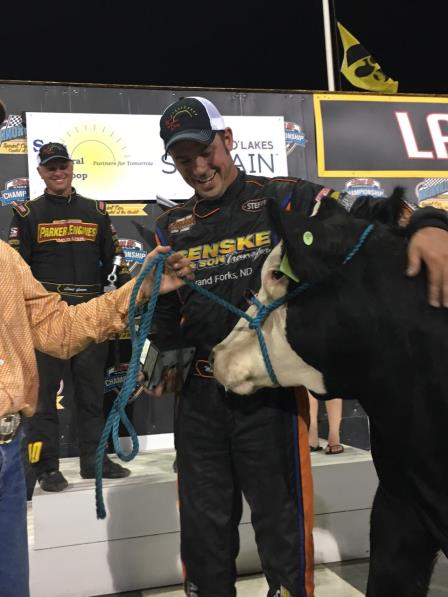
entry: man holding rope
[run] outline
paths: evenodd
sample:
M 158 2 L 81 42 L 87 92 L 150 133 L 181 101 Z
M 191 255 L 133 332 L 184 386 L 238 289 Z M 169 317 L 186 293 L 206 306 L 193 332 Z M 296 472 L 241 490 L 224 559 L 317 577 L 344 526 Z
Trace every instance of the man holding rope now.
M 0 527 L 2 531 L 2 549 L 0 555 L 0 593 L 2 597 L 29 597 L 29 586 L 27 528 L 26 485 L 20 451 L 21 431 L 21 416 L 30 416 L 35 412 L 39 385 L 34 349 L 59 358 L 67 359 L 82 350 L 92 342 L 99 343 L 124 330 L 129 301 L 135 281 L 131 281 L 120 288 L 81 304 L 70 306 L 56 293 L 49 293 L 33 276 L 29 267 L 14 249 L 0 240 L 0 262 L 3 273 L 3 281 L 0 291 L 0 301 L 2 305 L 2 331 L 0 335 Z M 192 278 L 189 262 L 181 253 L 168 256 L 166 273 L 162 277 L 160 292 L 163 294 L 179 288 L 183 283 L 183 278 Z M 151 270 L 142 285 L 137 298 L 141 303 L 151 296 L 155 270 Z M 160 253 L 169 253 L 169 247 L 158 247 L 147 256 L 146 264 Z
M 238 317 L 186 286 L 159 301 L 157 327 L 162 350 L 175 340 L 196 348 L 196 360 L 180 398 L 175 421 L 181 531 L 181 555 L 185 568 L 185 592 L 192 597 L 235 597 L 236 559 L 239 549 L 238 527 L 242 511 L 242 492 L 250 506 L 257 544 L 269 588 L 269 596 L 311 597 L 313 593 L 313 498 L 307 430 L 308 406 L 306 395 L 291 389 L 264 389 L 243 398 L 228 392 L 215 381 L 207 359 L 211 349 L 233 329 Z M 157 221 L 156 233 L 159 244 L 171 246 L 191 259 L 198 284 L 243 310 L 247 307 L 244 292 L 259 290 L 261 266 L 275 243 L 266 205 L 269 199 L 278 202 L 286 209 L 295 209 L 308 216 L 321 196 L 329 195 L 342 202 L 355 216 L 367 218 L 382 208 L 382 201 L 366 197 L 354 198 L 301 179 L 251 176 L 237 169 L 232 158 L 233 135 L 215 105 L 201 96 L 180 99 L 167 107 L 160 120 L 160 133 L 166 149 L 183 178 L 196 193 L 188 202 L 163 214 Z M 448 220 L 443 212 L 422 210 L 410 218 L 414 233 L 409 248 L 408 275 L 417 275 L 423 261 L 428 269 L 430 304 L 448 307 Z

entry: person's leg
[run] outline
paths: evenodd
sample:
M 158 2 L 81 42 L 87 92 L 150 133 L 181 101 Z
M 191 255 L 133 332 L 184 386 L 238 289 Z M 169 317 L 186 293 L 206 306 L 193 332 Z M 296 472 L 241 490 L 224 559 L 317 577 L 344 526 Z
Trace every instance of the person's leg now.
M 74 391 L 74 400 L 76 407 L 76 416 L 78 431 L 78 439 L 81 460 L 87 454 L 94 454 L 104 426 L 103 406 L 104 392 L 104 372 L 108 351 L 108 343 L 92 344 L 71 359 L 72 375 Z
M 342 399 L 338 398 L 325 401 L 326 410 L 327 412 L 329 429 L 327 446 L 326 451 L 327 454 L 335 454 L 343 452 L 344 448 L 340 443 L 340 429 L 342 417 L 342 408 L 343 404 Z
M 377 491 L 372 508 L 370 540 L 371 546 L 369 575 L 366 597 L 426 597 L 430 580 L 439 547 L 419 518 L 417 513 L 411 504 L 404 498 L 397 498 L 389 493 L 380 485 Z
M 203 597 L 235 597 L 236 561 L 239 548 L 238 525 L 241 517 L 242 507 L 241 491 L 235 480 L 230 444 L 230 431 L 232 424 L 232 414 L 226 404 L 225 392 L 213 381 L 193 377 L 180 399 L 176 427 L 176 439 L 181 537 L 181 553 L 185 574 L 185 588 L 187 595 Z
M 27 519 L 26 486 L 23 465 L 21 455 L 21 433 L 18 433 L 11 443 L 0 445 L 0 541 L 1 545 L 0 554 L 0 593 L 2 597 L 29 597 L 29 572 L 27 534 Z
M 59 422 L 56 401 L 57 394 L 62 376 L 63 366 L 63 361 L 42 353 L 36 352 L 39 377 L 39 391 L 37 411 L 26 423 L 26 438 L 28 445 L 29 460 L 38 478 L 44 472 L 59 470 Z
M 318 424 L 318 400 L 309 392 L 307 392 L 309 403 L 310 422 L 309 427 L 308 436 L 309 440 L 309 444 L 311 451 L 317 451 L 321 449 L 319 445 Z
M 295 597 L 311 597 L 313 593 L 313 547 L 312 536 L 313 514 L 313 494 L 307 431 L 307 425 L 302 415 L 303 401 L 307 408 L 306 392 L 298 399 L 291 390 L 262 391 L 249 397 L 234 396 L 234 406 L 236 429 L 232 439 L 232 450 L 240 484 L 251 509 L 254 530 L 262 564 L 269 586 L 269 596 L 283 594 Z
M 74 400 L 76 407 L 81 477 L 86 478 L 95 478 L 95 461 L 96 451 L 104 426 L 103 402 L 104 398 L 104 373 L 108 350 L 108 342 L 98 344 L 92 344 L 71 359 L 73 384 L 74 388 Z M 111 460 L 106 457 L 103 466 L 103 478 L 121 478 L 130 475 L 130 470 Z
M 27 431 L 30 419 L 29 417 L 23 417 L 21 425 L 22 429 L 21 429 L 23 437 L 21 444 L 21 458 L 23 463 L 26 486 L 27 501 L 31 500 L 33 496 L 35 487 L 37 480 L 36 472 L 30 462 L 29 455 L 29 449 L 27 437 Z

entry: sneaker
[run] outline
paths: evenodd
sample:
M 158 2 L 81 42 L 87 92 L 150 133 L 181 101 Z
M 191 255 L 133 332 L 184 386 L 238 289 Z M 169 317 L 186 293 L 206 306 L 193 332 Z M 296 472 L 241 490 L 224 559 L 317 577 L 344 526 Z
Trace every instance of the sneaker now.
M 104 460 L 103 469 L 103 478 L 110 479 L 114 479 L 123 478 L 129 476 L 131 472 L 130 470 L 113 461 L 106 456 Z M 80 459 L 80 474 L 83 479 L 95 479 L 96 475 L 95 464 L 95 455 L 88 456 Z
M 39 474 L 38 481 L 40 486 L 44 491 L 51 492 L 58 492 L 62 491 L 67 488 L 68 482 L 59 470 L 52 470 L 50 471 L 46 471 L 40 475 Z

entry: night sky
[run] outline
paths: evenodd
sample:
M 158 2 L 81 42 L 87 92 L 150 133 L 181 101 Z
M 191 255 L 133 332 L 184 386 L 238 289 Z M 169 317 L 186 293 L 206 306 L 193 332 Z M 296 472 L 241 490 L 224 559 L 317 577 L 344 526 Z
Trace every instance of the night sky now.
M 87 83 L 217 87 L 230 88 L 326 90 L 327 85 L 321 0 L 276 0 L 270 3 L 232 2 L 155 3 L 131 0 L 121 4 L 93 0 L 89 3 L 29 4 L 17 22 L 3 20 L 0 79 Z M 334 0 L 337 18 L 376 58 L 386 74 L 399 81 L 399 93 L 448 93 L 448 84 L 444 67 L 446 52 L 445 18 L 439 11 L 442 4 L 429 0 L 425 2 L 361 1 Z M 353 89 L 336 75 L 337 88 Z

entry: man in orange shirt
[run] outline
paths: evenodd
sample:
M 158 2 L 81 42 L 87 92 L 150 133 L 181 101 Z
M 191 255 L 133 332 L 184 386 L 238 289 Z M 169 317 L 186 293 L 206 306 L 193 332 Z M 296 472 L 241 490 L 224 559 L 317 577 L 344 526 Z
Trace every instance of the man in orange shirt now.
M 34 349 L 61 358 L 69 358 L 86 347 L 91 342 L 99 343 L 126 328 L 126 315 L 134 281 L 129 282 L 120 288 L 81 304 L 70 306 L 56 293 L 49 293 L 33 276 L 29 267 L 14 249 L 0 240 L 0 265 L 3 277 L 0 293 L 2 312 L 0 340 L 0 527 L 2 534 L 2 548 L 0 552 L 0 596 L 5 597 L 29 597 L 26 504 L 26 486 L 20 454 L 21 416 L 30 416 L 35 412 L 39 385 Z M 189 261 L 179 253 L 167 257 L 168 267 L 162 279 L 161 293 L 167 293 L 180 287 L 183 283 L 182 278 L 191 276 Z M 153 269 L 143 282 L 138 298 L 140 302 L 150 297 L 153 283 Z M 160 253 L 167 253 L 168 249 L 158 248 L 147 255 L 147 262 Z

